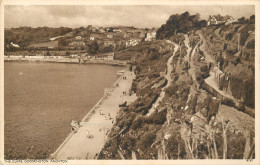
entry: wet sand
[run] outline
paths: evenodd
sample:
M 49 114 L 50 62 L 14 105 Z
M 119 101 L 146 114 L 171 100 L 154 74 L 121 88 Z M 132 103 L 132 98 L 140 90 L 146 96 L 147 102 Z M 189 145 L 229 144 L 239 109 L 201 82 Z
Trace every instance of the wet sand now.
M 135 94 L 131 96 L 122 94 L 124 91 L 128 91 L 131 87 L 132 81 L 135 77 L 134 72 L 125 71 L 118 81 L 119 86 L 114 88 L 110 90 L 111 92 L 94 108 L 94 112 L 91 115 L 91 117 L 84 117 L 81 123 L 81 127 L 77 131 L 76 133 L 71 133 L 65 141 L 61 145 L 51 157 L 55 159 L 94 159 L 95 155 L 99 153 L 105 143 L 106 137 L 107 137 L 106 133 L 111 129 L 114 123 L 112 124 L 113 119 L 115 120 L 117 113 L 120 110 L 119 105 L 126 101 L 128 104 L 133 101 L 137 98 Z M 128 78 L 126 80 L 122 79 L 123 75 Z M 93 136 L 93 138 L 88 138 L 88 134 Z M 108 119 L 109 112 L 112 119 Z M 104 115 L 100 115 L 100 110 L 101 110 Z

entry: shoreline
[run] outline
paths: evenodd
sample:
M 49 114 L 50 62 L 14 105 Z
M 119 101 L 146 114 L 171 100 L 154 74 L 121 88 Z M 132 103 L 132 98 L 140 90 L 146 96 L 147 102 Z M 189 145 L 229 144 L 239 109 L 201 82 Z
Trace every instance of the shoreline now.
M 94 155 L 99 153 L 101 148 L 104 146 L 106 137 L 105 135 L 105 131 L 111 129 L 113 125 L 110 120 L 104 119 L 104 117 L 98 113 L 98 109 L 103 111 L 106 114 L 111 114 L 112 119 L 115 119 L 118 111 L 120 109 L 118 105 L 124 101 L 130 102 L 135 100 L 137 96 L 122 96 L 118 93 L 130 89 L 134 75 L 133 73 L 124 69 L 124 74 L 120 75 L 120 76 L 113 85 L 112 87 L 105 89 L 104 95 L 101 98 L 91 110 L 82 118 L 81 122 L 81 126 L 76 133 L 71 132 L 58 148 L 57 148 L 55 152 L 48 156 L 52 159 L 94 159 Z M 92 134 L 93 132 L 94 138 L 90 139 L 85 138 L 88 131 Z M 92 149 L 82 148 L 85 143 L 92 147 Z M 126 75 L 132 78 L 127 81 L 121 78 Z M 99 130 L 105 127 L 104 134 Z M 96 143 L 92 144 L 95 139 Z M 74 150 L 75 152 L 71 151 Z M 119 86 L 116 85 L 119 84 Z
M 47 57 L 41 58 L 23 58 L 22 56 L 20 57 L 6 57 L 5 55 L 4 60 L 4 62 L 39 62 L 56 63 L 74 64 L 103 64 L 115 66 L 126 66 L 127 64 L 127 62 L 125 61 L 117 60 L 99 59 L 87 59 L 69 58 L 60 57 L 58 58 L 53 57 L 51 58 Z
M 81 122 L 87 122 L 96 111 L 95 110 L 102 102 L 104 99 L 104 97 L 105 93 L 99 100 L 87 113 L 81 120 Z M 48 157 L 52 158 L 56 157 L 56 156 L 63 146 L 66 145 L 66 144 L 74 134 L 73 132 L 70 132 L 68 136 L 66 138 L 55 151 L 55 152 L 49 155 Z M 112 86 L 111 88 L 110 86 L 110 89 L 115 87 L 116 83 L 117 83 L 122 79 L 122 75 L 121 75 Z M 124 68 L 123 70 L 125 70 Z

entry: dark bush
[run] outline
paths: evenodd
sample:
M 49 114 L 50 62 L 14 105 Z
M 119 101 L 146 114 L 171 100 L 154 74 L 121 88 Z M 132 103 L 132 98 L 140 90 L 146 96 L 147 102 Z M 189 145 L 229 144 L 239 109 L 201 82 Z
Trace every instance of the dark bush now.
M 150 119 L 151 119 L 153 123 L 161 125 L 164 124 L 165 120 L 166 121 L 167 110 L 164 110 L 160 112 L 151 116 Z
M 237 32 L 240 27 L 239 25 L 235 27 L 234 31 Z
M 222 100 L 221 104 L 223 104 L 231 107 L 235 107 L 235 104 L 233 100 L 225 98 L 225 99 Z
M 132 126 L 130 127 L 134 130 L 135 130 L 141 127 L 144 122 L 144 121 L 143 117 L 137 117 L 133 122 Z
M 227 157 L 229 159 L 243 159 L 244 148 L 245 146 L 245 141 L 246 141 L 242 133 L 238 133 L 238 135 L 235 134 L 230 132 L 231 131 L 227 131 L 227 146 L 228 150 Z
M 247 38 L 248 38 L 250 34 L 247 32 L 243 32 L 245 33 L 241 33 L 240 40 L 240 45 L 244 46 L 245 43 Z
M 237 108 L 238 111 L 245 112 L 245 105 L 239 105 Z
M 148 132 L 146 133 L 145 133 L 137 143 L 137 146 L 143 151 L 147 150 L 149 147 L 150 149 L 150 147 L 154 141 L 156 137 L 156 134 L 153 132 Z
M 246 47 L 249 49 L 255 49 L 255 39 L 253 39 L 248 42 Z
M 234 33 L 230 32 L 232 33 L 228 33 L 226 37 L 226 40 L 232 40 Z
M 180 148 L 185 146 L 180 146 L 180 142 L 181 140 L 180 135 L 177 131 L 175 134 L 174 132 L 170 138 L 169 138 L 167 142 L 166 149 L 167 155 L 168 155 L 170 159 L 177 159 L 178 157 L 178 147 Z

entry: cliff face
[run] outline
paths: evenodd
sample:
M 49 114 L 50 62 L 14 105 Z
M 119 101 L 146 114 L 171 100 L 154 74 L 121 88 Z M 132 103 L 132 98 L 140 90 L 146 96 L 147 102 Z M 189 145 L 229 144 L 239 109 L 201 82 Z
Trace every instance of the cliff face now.
M 133 103 L 128 106 L 121 108 L 116 120 L 115 124 L 109 135 L 109 139 L 99 155 L 99 159 L 130 159 L 134 158 L 141 159 L 205 159 L 209 158 L 216 159 L 220 158 L 239 159 L 245 158 L 249 151 L 254 138 L 254 119 L 244 113 L 234 110 L 234 108 L 223 105 L 228 103 L 216 97 L 204 90 L 203 85 L 206 79 L 213 76 L 213 68 L 219 67 L 225 74 L 229 75 L 229 88 L 233 96 L 239 98 L 253 97 L 247 93 L 251 91 L 245 88 L 248 80 L 254 76 L 251 69 L 251 64 L 250 60 L 243 59 L 243 54 L 250 50 L 247 45 L 252 41 L 252 36 L 248 36 L 244 44 L 240 43 L 241 52 L 238 57 L 236 52 L 232 52 L 236 49 L 235 42 L 238 41 L 234 38 L 226 39 L 229 33 L 227 29 L 232 30 L 236 29 L 237 25 L 232 26 L 211 27 L 200 30 L 190 31 L 187 36 L 180 33 L 170 38 L 171 41 L 178 44 L 178 49 L 169 41 L 161 40 L 142 44 L 117 53 L 120 56 L 131 57 L 131 63 L 136 76 L 132 86 L 132 91 L 137 93 L 138 99 Z M 173 69 L 171 73 L 171 82 L 165 81 L 164 75 L 167 74 L 167 61 L 174 51 L 175 53 L 171 62 Z M 164 91 L 164 96 L 157 106 L 154 104 L 161 95 Z M 244 81 L 240 84 L 239 89 L 244 89 L 239 92 L 235 90 L 238 81 Z M 243 28 L 251 25 L 239 26 L 238 31 L 242 34 Z M 214 34 L 217 29 L 221 30 L 220 35 Z M 241 60 L 233 60 L 235 55 Z M 241 71 L 246 72 L 253 74 L 246 75 Z M 155 109 L 154 113 L 149 113 L 151 109 Z M 228 114 L 229 108 L 233 115 Z M 239 119 L 242 115 L 246 120 Z M 250 103 L 245 98 L 244 103 Z M 237 124 L 238 120 L 243 124 Z M 237 36 L 236 31 L 233 36 Z M 163 88 L 167 83 L 167 88 Z M 245 129 L 240 125 L 245 125 Z M 226 67 L 224 63 L 228 64 Z
M 228 90 L 229 90 L 231 95 L 237 99 L 240 100 L 247 106 L 254 108 L 254 92 L 255 86 L 254 81 L 255 73 L 255 28 L 254 24 L 236 24 L 234 25 L 229 25 L 217 27 L 207 28 L 202 30 L 205 37 L 207 43 L 206 48 L 212 56 L 219 66 L 219 69 L 225 74 L 224 78 L 220 81 L 220 89 L 225 88 L 225 84 L 229 84 Z

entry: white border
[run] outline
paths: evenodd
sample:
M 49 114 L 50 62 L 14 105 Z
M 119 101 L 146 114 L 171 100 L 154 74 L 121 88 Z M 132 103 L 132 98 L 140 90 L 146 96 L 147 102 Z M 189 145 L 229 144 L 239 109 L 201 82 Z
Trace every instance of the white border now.
M 1 34 L 0 65 L 1 68 L 0 73 L 0 105 L 0 119 L 1 125 L 0 129 L 1 133 L 0 138 L 0 164 L 11 164 L 4 162 L 4 155 L 3 151 L 4 147 L 4 122 L 3 124 L 4 118 L 4 58 L 3 54 L 4 42 L 4 5 L 255 5 L 256 27 L 255 39 L 256 43 L 255 71 L 256 79 L 255 77 L 256 85 L 255 92 L 256 96 L 255 103 L 255 117 L 255 123 L 256 155 L 256 159 L 252 162 L 248 162 L 245 160 L 165 160 L 161 161 L 157 160 L 131 160 L 127 161 L 117 160 L 79 160 L 81 161 L 73 160 L 69 160 L 67 164 L 86 164 L 90 165 L 95 164 L 105 164 L 110 165 L 119 164 L 123 164 L 127 165 L 132 164 L 190 164 L 198 164 L 202 165 L 211 164 L 228 164 L 232 165 L 245 164 L 256 164 L 260 165 L 259 152 L 260 152 L 259 148 L 260 144 L 259 139 L 259 117 L 260 113 L 259 111 L 260 103 L 257 98 L 260 98 L 260 90 L 259 85 L 260 77 L 260 60 L 259 55 L 260 51 L 259 46 L 260 38 L 260 15 L 259 17 L 260 9 L 260 0 L 240 1 L 234 1 L 236 0 L 228 1 L 200 1 L 168 0 L 159 1 L 159 0 L 120 0 L 122 1 L 116 0 L 107 1 L 103 0 L 96 1 L 86 0 L 22 0 L 0 0 L 1 4 L 0 23 L 1 27 Z M 48 163 L 51 164 L 65 164 L 63 163 Z M 47 164 L 45 163 L 36 163 L 39 164 Z M 19 164 L 18 162 L 13 164 Z M 28 164 L 34 164 L 33 162 Z

